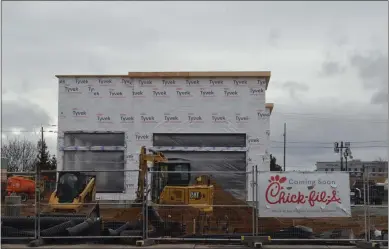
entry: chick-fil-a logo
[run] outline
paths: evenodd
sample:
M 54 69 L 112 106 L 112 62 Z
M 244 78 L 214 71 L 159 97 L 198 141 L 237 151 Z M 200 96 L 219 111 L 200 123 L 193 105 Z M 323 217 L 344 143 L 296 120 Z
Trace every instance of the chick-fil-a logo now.
M 275 176 L 271 176 L 269 180 L 269 184 L 266 189 L 265 196 L 267 203 L 272 204 L 303 204 L 308 203 L 312 208 L 317 203 L 323 203 L 327 205 L 333 202 L 341 203 L 340 199 L 337 195 L 337 190 L 336 192 L 335 188 L 329 196 L 326 191 L 317 191 L 313 190 L 315 186 L 307 186 L 308 190 L 310 190 L 308 194 L 302 193 L 300 190 L 296 193 L 287 193 L 282 185 L 287 179 L 286 177 L 281 177 L 278 175 Z M 286 190 L 291 190 L 293 187 L 287 187 Z

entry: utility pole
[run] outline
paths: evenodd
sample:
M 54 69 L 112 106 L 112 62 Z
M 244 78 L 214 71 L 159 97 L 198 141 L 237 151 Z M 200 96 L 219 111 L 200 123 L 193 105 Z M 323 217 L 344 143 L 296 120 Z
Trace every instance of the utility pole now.
M 284 139 L 284 143 L 283 154 L 283 158 L 284 172 L 286 171 L 286 123 L 284 123 L 284 135 L 283 133 Z
M 343 141 L 341 141 L 340 146 L 340 159 L 341 167 L 341 171 L 344 171 L 343 164 Z
M 43 141 L 44 137 L 44 133 L 43 124 L 41 127 L 41 161 L 37 163 L 36 170 L 36 176 L 37 174 L 35 186 L 36 190 L 36 197 L 35 195 L 36 201 L 36 206 L 38 206 L 37 215 L 37 238 L 40 238 L 40 232 L 41 228 L 40 223 L 40 209 L 41 189 L 40 179 L 41 169 L 41 164 L 44 154 L 44 146 Z
M 344 171 L 343 164 L 343 157 L 345 157 L 346 161 L 346 166 L 345 170 L 348 171 L 347 166 L 347 159 L 346 157 L 350 156 L 351 160 L 352 158 L 350 147 L 350 142 L 345 142 L 345 144 L 342 140 L 341 142 L 335 142 L 334 145 L 334 151 L 335 153 L 339 153 L 340 155 L 341 171 Z M 343 150 L 343 149 L 345 149 L 344 153 Z

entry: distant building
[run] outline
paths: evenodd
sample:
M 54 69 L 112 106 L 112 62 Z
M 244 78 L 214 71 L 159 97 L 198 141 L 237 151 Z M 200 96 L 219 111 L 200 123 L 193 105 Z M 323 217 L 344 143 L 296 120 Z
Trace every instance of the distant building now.
M 378 177 L 380 176 L 385 177 L 387 176 L 388 168 L 388 161 L 366 161 L 356 160 L 352 160 L 347 162 L 347 172 L 348 170 L 351 174 L 357 176 L 358 174 L 359 176 L 362 171 L 363 166 L 365 166 L 365 170 L 367 170 L 367 172 L 370 172 L 370 176 L 374 177 Z M 331 162 L 318 162 L 316 163 L 316 167 L 317 171 L 340 171 L 341 169 L 341 165 L 340 161 L 333 161 Z M 343 163 L 343 167 L 346 168 L 346 163 L 344 160 Z

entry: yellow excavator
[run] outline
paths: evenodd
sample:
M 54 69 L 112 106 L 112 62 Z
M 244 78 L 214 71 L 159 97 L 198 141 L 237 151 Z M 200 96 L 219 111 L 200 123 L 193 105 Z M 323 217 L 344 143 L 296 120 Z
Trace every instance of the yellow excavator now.
M 158 204 L 175 205 L 186 205 L 194 207 L 205 213 L 209 213 L 213 211 L 214 188 L 210 183 L 210 179 L 206 176 L 199 176 L 195 178 L 194 184 L 191 184 L 191 166 L 190 161 L 178 158 L 166 158 L 162 152 L 153 152 L 148 154 L 145 147 L 141 147 L 139 158 L 139 171 L 137 195 L 136 202 L 141 203 L 151 190 L 151 201 Z M 146 177 L 149 171 L 148 162 L 152 162 L 151 171 L 151 185 L 150 189 L 146 189 Z

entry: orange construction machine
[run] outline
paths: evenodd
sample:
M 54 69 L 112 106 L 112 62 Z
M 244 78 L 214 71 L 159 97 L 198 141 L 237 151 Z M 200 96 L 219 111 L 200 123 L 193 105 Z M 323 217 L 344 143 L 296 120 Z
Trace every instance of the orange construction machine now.
M 11 195 L 16 195 L 21 196 L 22 202 L 26 202 L 27 200 L 32 198 L 33 199 L 35 195 L 36 182 L 35 181 L 32 177 L 26 176 L 21 176 L 16 175 L 8 177 L 7 182 L 6 192 L 8 196 Z M 41 181 L 40 188 L 41 193 L 42 193 L 44 189 L 44 185 L 43 181 Z

